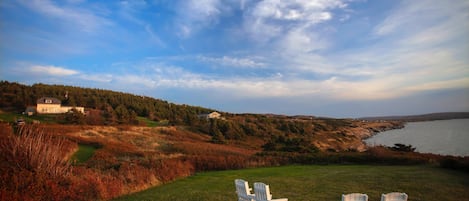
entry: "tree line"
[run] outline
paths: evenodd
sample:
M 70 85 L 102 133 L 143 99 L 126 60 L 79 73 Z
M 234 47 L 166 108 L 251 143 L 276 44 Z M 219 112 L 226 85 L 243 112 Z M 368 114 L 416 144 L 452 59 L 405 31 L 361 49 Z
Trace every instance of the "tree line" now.
M 35 106 L 38 98 L 45 97 L 51 97 L 56 98 L 62 101 L 62 105 L 85 107 L 95 119 L 95 124 L 131 124 L 136 123 L 136 116 L 146 117 L 155 121 L 168 120 L 170 124 L 177 125 L 189 124 L 198 118 L 198 114 L 211 112 L 212 110 L 206 108 L 184 105 L 173 104 L 166 101 L 145 96 L 136 95 L 108 90 L 59 85 L 36 84 L 30 85 L 25 85 L 14 82 L 0 81 L 0 107 L 7 110 L 19 112 L 24 110 L 29 106 Z

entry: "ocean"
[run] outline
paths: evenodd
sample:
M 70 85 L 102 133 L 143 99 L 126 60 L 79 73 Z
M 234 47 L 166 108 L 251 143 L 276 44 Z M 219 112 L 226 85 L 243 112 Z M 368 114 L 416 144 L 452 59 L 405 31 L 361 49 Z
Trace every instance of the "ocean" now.
M 469 156 L 469 119 L 455 119 L 451 120 L 426 121 L 422 122 L 413 122 L 407 123 L 403 129 L 400 129 L 385 131 L 365 140 L 368 145 L 377 145 L 394 146 L 394 144 L 399 143 L 407 145 L 411 145 L 416 148 L 416 151 L 422 153 L 431 153 L 443 155 L 464 156 Z

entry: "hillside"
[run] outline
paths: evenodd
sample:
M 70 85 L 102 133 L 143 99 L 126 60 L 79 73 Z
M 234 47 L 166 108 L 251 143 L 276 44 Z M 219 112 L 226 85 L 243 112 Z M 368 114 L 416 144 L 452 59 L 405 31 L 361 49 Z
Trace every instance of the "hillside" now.
M 0 85 L 0 106 L 3 110 L 18 113 L 23 111 L 27 106 L 34 105 L 39 97 L 52 97 L 61 100 L 63 104 L 74 106 L 84 106 L 88 112 L 87 116 L 81 117 L 62 115 L 54 118 L 63 124 L 98 125 L 144 125 L 149 123 L 145 119 L 155 122 L 168 122 L 164 125 L 181 126 L 189 131 L 210 136 L 212 142 L 222 144 L 240 140 L 250 137 L 259 138 L 263 142 L 258 145 L 263 146 L 265 150 L 279 151 L 314 152 L 320 150 L 340 151 L 349 150 L 362 151 L 366 149 L 362 139 L 370 136 L 376 132 L 402 127 L 399 122 L 365 122 L 348 119 L 342 119 L 320 118 L 307 116 L 294 116 L 251 114 L 233 114 L 221 112 L 222 119 L 201 119 L 198 115 L 214 111 L 210 109 L 193 106 L 175 104 L 162 100 L 125 93 L 99 89 L 93 89 L 59 85 L 34 84 L 30 86 L 2 81 Z M 45 117 L 44 119 L 50 119 L 53 117 Z
M 24 112 L 27 106 L 35 106 L 36 100 L 42 97 L 50 97 L 59 99 L 63 105 L 74 106 L 83 106 L 93 114 L 98 113 L 92 121 L 87 124 L 103 125 L 124 124 L 135 123 L 136 116 L 146 117 L 153 121 L 167 120 L 172 124 L 188 124 L 192 120 L 197 119 L 197 115 L 203 113 L 211 112 L 213 110 L 205 108 L 185 105 L 172 104 L 166 101 L 144 96 L 140 96 L 131 94 L 100 89 L 95 89 L 58 85 L 34 84 L 30 86 L 12 82 L 0 81 L 0 108 L 7 111 L 20 112 Z

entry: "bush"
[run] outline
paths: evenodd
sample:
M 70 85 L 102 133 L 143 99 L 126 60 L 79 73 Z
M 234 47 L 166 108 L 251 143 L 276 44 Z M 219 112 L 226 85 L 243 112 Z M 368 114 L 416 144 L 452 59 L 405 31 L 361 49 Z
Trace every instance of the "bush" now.
M 398 143 L 397 143 L 392 147 L 390 147 L 390 149 L 396 151 L 409 152 L 413 152 L 417 149 L 411 146 L 413 145 L 406 145 Z
M 66 196 L 68 187 L 62 184 L 67 183 L 67 178 L 70 174 L 71 170 L 70 164 L 68 163 L 66 150 L 70 150 L 66 140 L 48 135 L 32 127 L 25 126 L 19 129 L 19 135 L 11 135 L 10 137 L 2 139 L 0 146 L 0 200 L 64 200 Z
M 447 156 L 441 160 L 440 161 L 440 167 L 450 169 L 461 170 L 467 172 L 469 172 L 469 157 L 460 158 Z
M 2 167 L 8 167 L 18 169 L 24 169 L 33 172 L 46 174 L 52 177 L 65 176 L 70 173 L 70 165 L 68 162 L 67 153 L 62 150 L 67 150 L 67 144 L 65 139 L 55 137 L 51 135 L 48 135 L 41 131 L 30 126 L 24 126 L 19 131 L 18 135 L 6 139 L 0 144 L 1 150 L 1 157 L 3 161 Z

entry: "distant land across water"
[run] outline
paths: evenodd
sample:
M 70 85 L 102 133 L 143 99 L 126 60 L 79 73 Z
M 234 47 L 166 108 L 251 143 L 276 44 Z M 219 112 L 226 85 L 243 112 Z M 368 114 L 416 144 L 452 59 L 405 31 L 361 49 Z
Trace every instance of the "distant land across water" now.
M 468 119 L 469 117 L 469 112 L 445 112 L 441 113 L 433 113 L 417 115 L 399 116 L 391 116 L 369 117 L 365 117 L 359 118 L 357 119 L 373 121 L 374 120 L 385 120 L 392 121 L 390 120 L 401 121 L 411 122 L 422 121 L 445 120 L 454 119 Z

